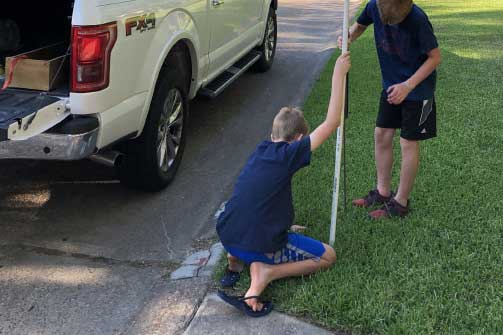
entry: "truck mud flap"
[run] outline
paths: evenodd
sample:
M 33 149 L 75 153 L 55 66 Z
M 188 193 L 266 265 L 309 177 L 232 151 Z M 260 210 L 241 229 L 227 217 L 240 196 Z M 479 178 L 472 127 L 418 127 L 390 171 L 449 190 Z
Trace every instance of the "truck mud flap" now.
M 43 93 L 18 90 L 7 90 L 0 93 L 0 141 L 13 140 L 24 140 L 48 130 L 62 121 L 70 114 L 66 107 L 67 99 L 47 95 Z

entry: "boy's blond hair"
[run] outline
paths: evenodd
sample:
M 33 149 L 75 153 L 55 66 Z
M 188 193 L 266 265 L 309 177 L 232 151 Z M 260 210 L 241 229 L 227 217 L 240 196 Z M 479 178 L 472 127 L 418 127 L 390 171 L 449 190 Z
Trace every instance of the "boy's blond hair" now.
M 377 5 L 379 12 L 380 17 L 382 22 L 389 25 L 397 24 L 403 21 L 408 15 L 411 11 L 413 6 L 413 0 L 377 0 Z
M 305 119 L 302 111 L 296 108 L 290 107 L 283 107 L 275 117 L 273 122 L 272 133 L 272 140 L 283 140 L 289 142 L 293 141 L 298 135 L 306 136 L 309 132 L 309 127 Z

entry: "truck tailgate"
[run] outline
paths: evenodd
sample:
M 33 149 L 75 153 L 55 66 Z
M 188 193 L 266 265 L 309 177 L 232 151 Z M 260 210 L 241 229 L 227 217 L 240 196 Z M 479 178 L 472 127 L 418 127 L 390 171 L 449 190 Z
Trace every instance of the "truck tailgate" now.
M 67 98 L 61 98 L 47 95 L 43 93 L 21 90 L 13 90 L 9 89 L 0 93 L 0 141 L 13 140 L 23 140 L 39 134 L 49 129 L 57 124 L 67 117 L 69 113 L 66 109 Z

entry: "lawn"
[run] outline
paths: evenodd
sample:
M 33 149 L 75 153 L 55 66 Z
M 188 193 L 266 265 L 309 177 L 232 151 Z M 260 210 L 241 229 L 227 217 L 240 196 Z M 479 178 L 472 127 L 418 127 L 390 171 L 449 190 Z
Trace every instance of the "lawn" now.
M 330 271 L 307 277 L 280 281 L 272 285 L 265 293 L 275 301 L 277 309 L 309 319 L 328 328 L 366 334 L 503 334 L 503 6 L 502 0 L 417 0 L 418 4 L 428 13 L 433 24 L 443 53 L 443 63 L 439 72 L 437 94 L 439 136 L 421 146 L 421 168 L 412 197 L 413 212 L 407 219 L 371 223 L 364 210 L 348 207 L 346 211 L 341 211 L 335 248 L 338 254 L 338 262 Z M 367 192 L 375 183 L 373 156 L 373 131 L 380 88 L 380 75 L 373 39 L 373 33 L 370 28 L 351 48 L 353 67 L 350 76 L 350 117 L 347 124 L 347 156 L 348 201 Z M 314 154 L 311 166 L 298 174 L 294 181 L 296 223 L 308 225 L 307 235 L 328 241 L 335 144 L 333 139 Z M 312 127 L 323 121 L 326 111 L 335 54 L 313 89 L 304 106 L 305 113 Z M 397 136 L 395 149 L 394 188 L 398 185 L 399 149 Z M 244 279 L 240 287 L 247 287 Z

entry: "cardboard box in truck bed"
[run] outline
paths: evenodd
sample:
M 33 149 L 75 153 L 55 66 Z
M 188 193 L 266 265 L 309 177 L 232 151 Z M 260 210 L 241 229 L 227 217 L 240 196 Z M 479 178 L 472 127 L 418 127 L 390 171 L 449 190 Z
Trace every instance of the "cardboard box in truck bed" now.
M 22 54 L 6 58 L 6 77 L 10 72 L 13 63 L 14 67 L 12 81 L 8 87 L 15 88 L 20 88 L 45 91 L 49 91 L 63 84 L 68 81 L 68 55 L 66 54 L 67 48 L 65 44 L 57 44 L 38 49 Z M 15 62 L 16 57 L 18 60 Z

